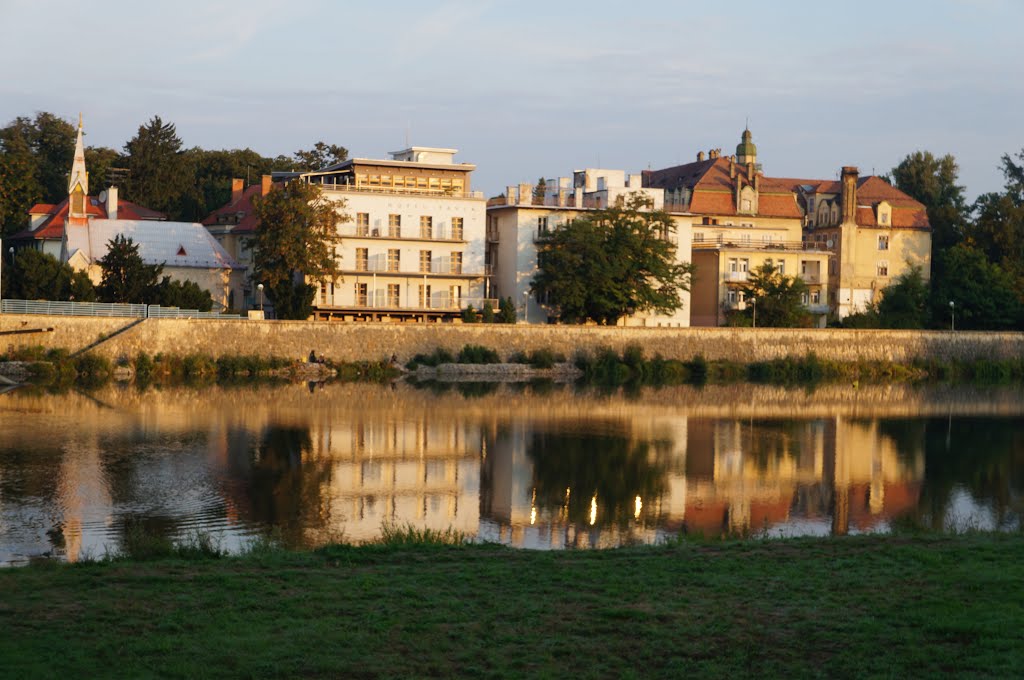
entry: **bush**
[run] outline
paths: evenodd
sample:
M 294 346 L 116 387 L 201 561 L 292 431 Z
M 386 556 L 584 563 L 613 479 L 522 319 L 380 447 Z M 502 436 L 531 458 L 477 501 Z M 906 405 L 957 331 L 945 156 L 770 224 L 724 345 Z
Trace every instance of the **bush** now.
M 410 370 L 414 370 L 419 366 L 435 367 L 441 364 L 451 363 L 455 363 L 455 357 L 449 352 L 442 348 L 436 348 L 433 353 L 427 355 L 421 354 L 417 354 L 407 363 L 406 367 Z
M 479 316 L 471 304 L 462 311 L 462 319 L 463 323 L 478 323 L 480 320 Z
M 484 323 L 494 323 L 496 319 L 495 312 L 489 300 L 486 300 L 481 309 L 481 318 Z
M 469 364 L 494 364 L 501 363 L 500 357 L 496 351 L 479 345 L 465 345 L 458 355 L 458 363 Z
M 527 363 L 536 368 L 545 369 L 553 368 L 555 363 L 563 363 L 566 359 L 564 355 L 555 352 L 549 349 L 539 349 L 531 352 L 527 359 Z
M 707 382 L 709 375 L 709 366 L 707 361 L 702 355 L 698 354 L 693 359 L 686 367 L 689 372 L 689 378 L 691 383 L 700 385 Z

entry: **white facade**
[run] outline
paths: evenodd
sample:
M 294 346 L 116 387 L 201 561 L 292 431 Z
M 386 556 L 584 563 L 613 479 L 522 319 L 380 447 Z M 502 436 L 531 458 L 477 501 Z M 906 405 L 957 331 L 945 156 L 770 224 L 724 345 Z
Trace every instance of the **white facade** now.
M 662 189 L 642 188 L 640 174 L 627 177 L 623 171 L 595 169 L 576 171 L 570 185 L 570 178 L 546 179 L 544 197 L 535 196 L 535 186 L 528 184 L 507 187 L 505 200 L 492 200 L 488 212 L 487 238 L 490 250 L 490 263 L 493 268 L 494 296 L 511 297 L 516 306 L 519 322 L 548 323 L 549 310 L 530 294 L 531 283 L 537 272 L 537 240 L 541 235 L 591 211 L 605 208 L 630 195 L 641 194 L 652 200 L 656 210 L 665 206 Z M 623 326 L 686 327 L 690 325 L 690 292 L 684 291 L 680 297 L 683 306 L 672 315 L 639 312 L 620 321 Z M 676 245 L 676 257 L 679 262 L 690 262 L 692 239 L 692 215 L 672 215 L 677 231 L 669 236 Z

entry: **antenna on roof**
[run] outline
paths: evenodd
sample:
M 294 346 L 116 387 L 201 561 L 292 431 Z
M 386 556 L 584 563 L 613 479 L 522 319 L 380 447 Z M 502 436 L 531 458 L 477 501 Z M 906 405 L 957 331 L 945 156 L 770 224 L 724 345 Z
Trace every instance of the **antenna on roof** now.
M 410 147 L 411 125 L 411 121 L 408 121 L 407 124 L 405 139 L 405 147 L 408 148 Z

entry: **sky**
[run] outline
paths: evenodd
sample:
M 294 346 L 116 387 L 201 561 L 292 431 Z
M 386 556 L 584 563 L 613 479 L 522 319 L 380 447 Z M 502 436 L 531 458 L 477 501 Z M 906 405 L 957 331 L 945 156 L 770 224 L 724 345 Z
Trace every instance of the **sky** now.
M 600 167 L 639 172 L 695 161 L 697 151 L 718 148 L 731 155 L 748 121 L 767 176 L 830 179 L 846 164 L 881 175 L 915 149 L 956 156 L 968 197 L 1002 188 L 1001 156 L 1024 149 L 1024 49 L 1018 34 L 1024 22 L 1024 0 L 862 0 L 852 3 L 763 0 L 611 2 L 461 0 L 372 2 L 251 0 L 157 3 L 108 1 L 0 0 L 0 41 L 6 54 L 0 69 L 0 126 L 19 116 L 47 110 L 74 122 L 82 111 L 89 145 L 119 148 L 154 114 L 174 124 L 186 147 L 250 148 L 266 156 L 288 154 L 321 141 L 346 146 L 353 157 L 378 158 L 409 145 L 458 148 L 457 161 L 477 164 L 472 184 L 492 196 L 508 185 L 570 174 L 575 168 Z

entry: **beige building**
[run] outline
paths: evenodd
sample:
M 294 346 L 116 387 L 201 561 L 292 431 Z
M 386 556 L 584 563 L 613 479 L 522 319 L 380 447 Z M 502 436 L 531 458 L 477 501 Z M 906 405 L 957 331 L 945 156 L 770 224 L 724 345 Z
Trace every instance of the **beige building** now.
M 920 267 L 926 281 L 930 276 L 931 230 L 924 205 L 877 177 L 860 177 L 856 167 L 843 167 L 840 181 L 806 181 L 796 187 L 806 211 L 806 241 L 823 246 L 834 254 L 828 269 L 830 304 L 840 319 L 879 301 L 883 290 L 911 267 Z
M 319 289 L 314 302 L 314 318 L 338 320 L 447 321 L 458 319 L 469 305 L 479 310 L 489 299 L 489 273 L 484 267 L 485 201 L 482 193 L 471 191 L 472 164 L 454 162 L 455 149 L 413 147 L 392 153 L 389 160 L 354 158 L 316 172 L 302 173 L 301 178 L 320 187 L 325 198 L 337 204 L 337 209 L 350 219 L 338 227 L 342 238 L 337 250 L 343 277 L 336 282 L 317 282 Z
M 817 319 L 817 324 L 824 327 L 828 296 L 827 268 L 830 254 L 823 245 L 803 238 L 804 213 L 794 189 L 802 180 L 764 177 L 757 159 L 756 148 L 751 140 L 750 130 L 745 130 L 735 156 L 723 157 L 719 149 L 698 153 L 695 162 L 666 169 L 644 172 L 644 186 L 660 188 L 664 191 L 666 208 L 674 213 L 692 216 L 692 261 L 696 267 L 691 292 L 691 326 L 717 326 L 725 324 L 727 311 L 745 309 L 747 303 L 740 288 L 747 281 L 750 270 L 771 263 L 785 275 L 801 277 L 809 287 L 803 303 Z
M 640 193 L 651 201 L 655 210 L 664 208 L 664 193 L 660 189 L 643 187 L 640 174 L 627 175 L 623 170 L 597 169 L 591 168 L 573 172 L 573 178 L 546 179 L 542 188 L 528 183 L 508 186 L 505 195 L 489 200 L 487 208 L 487 265 L 493 273 L 494 290 L 497 297 L 511 297 L 515 303 L 519 320 L 532 323 L 547 323 L 555 311 L 530 294 L 531 283 L 537 271 L 537 240 L 550 231 L 588 213 L 614 205 L 621 198 Z M 690 326 L 690 292 L 683 292 L 679 298 L 683 306 L 672 315 L 639 312 L 623 318 L 619 324 L 628 326 L 681 327 Z M 662 236 L 675 244 L 677 261 L 688 262 L 690 253 L 690 219 L 688 215 L 672 214 L 677 230 Z

